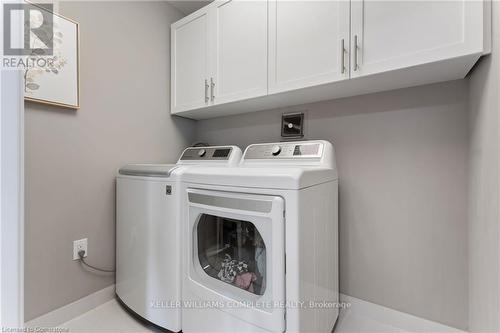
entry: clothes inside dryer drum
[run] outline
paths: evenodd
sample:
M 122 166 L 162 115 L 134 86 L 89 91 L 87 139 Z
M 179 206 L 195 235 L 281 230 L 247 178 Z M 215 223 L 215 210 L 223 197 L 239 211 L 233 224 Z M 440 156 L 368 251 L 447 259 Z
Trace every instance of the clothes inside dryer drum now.
M 230 255 L 226 253 L 226 257 L 221 265 L 221 269 L 218 274 L 218 277 L 223 281 L 229 283 L 233 283 L 237 276 L 248 272 L 248 266 L 245 262 L 232 259 Z
M 264 241 L 254 224 L 250 222 L 203 214 L 200 218 L 197 228 L 198 256 L 200 264 L 207 275 L 224 282 L 257 295 L 264 295 L 266 283 L 266 253 Z

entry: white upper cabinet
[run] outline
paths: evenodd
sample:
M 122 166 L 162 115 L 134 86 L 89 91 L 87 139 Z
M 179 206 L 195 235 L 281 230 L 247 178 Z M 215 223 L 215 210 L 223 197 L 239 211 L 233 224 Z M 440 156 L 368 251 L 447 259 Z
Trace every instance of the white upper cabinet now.
M 174 113 L 186 110 L 199 108 L 208 105 L 209 100 L 208 96 L 209 92 L 208 81 L 206 86 L 205 84 L 209 73 L 208 48 L 209 44 L 208 27 L 208 11 L 197 11 L 195 15 L 189 16 L 173 24 L 171 30 L 171 43 L 172 47 L 171 52 L 171 112 Z
M 351 65 L 351 76 L 355 77 L 384 72 L 407 67 L 414 66 L 477 53 L 479 56 L 483 51 L 483 2 L 474 0 L 420 1 L 388 1 L 366 0 L 352 0 L 351 15 Z
M 269 92 L 274 93 L 337 81 L 349 78 L 349 49 L 350 1 L 292 1 L 270 0 L 269 5 Z
M 243 1 L 231 0 L 229 1 L 219 1 L 212 5 L 211 17 L 213 21 L 211 25 L 214 29 L 213 57 L 213 74 L 212 79 L 214 83 L 214 104 L 224 103 L 267 95 L 267 56 L 268 10 L 267 1 Z
M 309 103 L 313 102 L 464 78 L 481 56 L 491 51 L 491 0 L 223 0 L 218 0 L 172 24 L 172 113 L 195 119 L 202 119 Z
M 171 112 L 176 113 L 267 95 L 268 55 L 268 6 L 267 1 L 256 1 L 230 0 L 228 1 L 216 1 L 173 24 L 171 28 L 172 32 L 172 90 Z

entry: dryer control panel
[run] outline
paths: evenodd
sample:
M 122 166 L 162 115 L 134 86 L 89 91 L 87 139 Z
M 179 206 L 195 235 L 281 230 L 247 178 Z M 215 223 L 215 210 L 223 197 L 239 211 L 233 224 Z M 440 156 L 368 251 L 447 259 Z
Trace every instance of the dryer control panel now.
M 241 160 L 242 152 L 239 147 L 232 145 L 228 145 L 226 146 L 218 146 L 196 147 L 189 147 L 184 150 L 177 163 L 183 165 L 214 165 L 237 166 Z
M 234 147 L 193 147 L 191 148 L 187 148 L 183 153 L 180 159 L 181 161 L 188 160 L 228 160 Z
M 258 144 L 250 145 L 246 150 L 244 156 L 244 160 L 263 159 L 292 159 L 315 158 L 321 158 L 323 154 L 324 144 L 321 142 L 311 142 L 304 141 L 300 142 L 285 142 L 266 144 Z

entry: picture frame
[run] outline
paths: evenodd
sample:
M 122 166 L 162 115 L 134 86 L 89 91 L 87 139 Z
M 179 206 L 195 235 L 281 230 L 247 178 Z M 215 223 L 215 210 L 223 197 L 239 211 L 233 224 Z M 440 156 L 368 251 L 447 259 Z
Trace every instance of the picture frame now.
M 80 108 L 80 38 L 79 23 L 71 19 L 49 10 L 41 6 L 25 1 L 29 4 L 37 8 L 38 10 L 47 12 L 53 15 L 53 45 L 52 66 L 43 69 L 39 68 L 25 69 L 24 77 L 25 101 L 33 102 L 62 107 L 76 110 Z

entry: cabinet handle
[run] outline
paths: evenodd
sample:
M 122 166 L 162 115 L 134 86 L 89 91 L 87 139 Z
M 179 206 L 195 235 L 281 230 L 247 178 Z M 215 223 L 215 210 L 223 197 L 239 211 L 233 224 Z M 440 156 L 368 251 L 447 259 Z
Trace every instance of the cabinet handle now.
M 344 74 L 346 69 L 345 66 L 345 40 L 343 39 L 341 39 L 341 74 Z
M 214 93 L 215 83 L 212 77 L 211 79 L 210 77 L 211 96 L 211 101 L 214 101 L 215 97 Z
M 206 104 L 209 100 L 208 92 L 209 86 L 208 81 L 209 80 L 205 79 L 205 102 Z
M 358 37 L 356 34 L 354 37 L 354 71 L 357 71 L 359 69 L 358 60 L 358 49 L 359 51 L 358 42 Z

